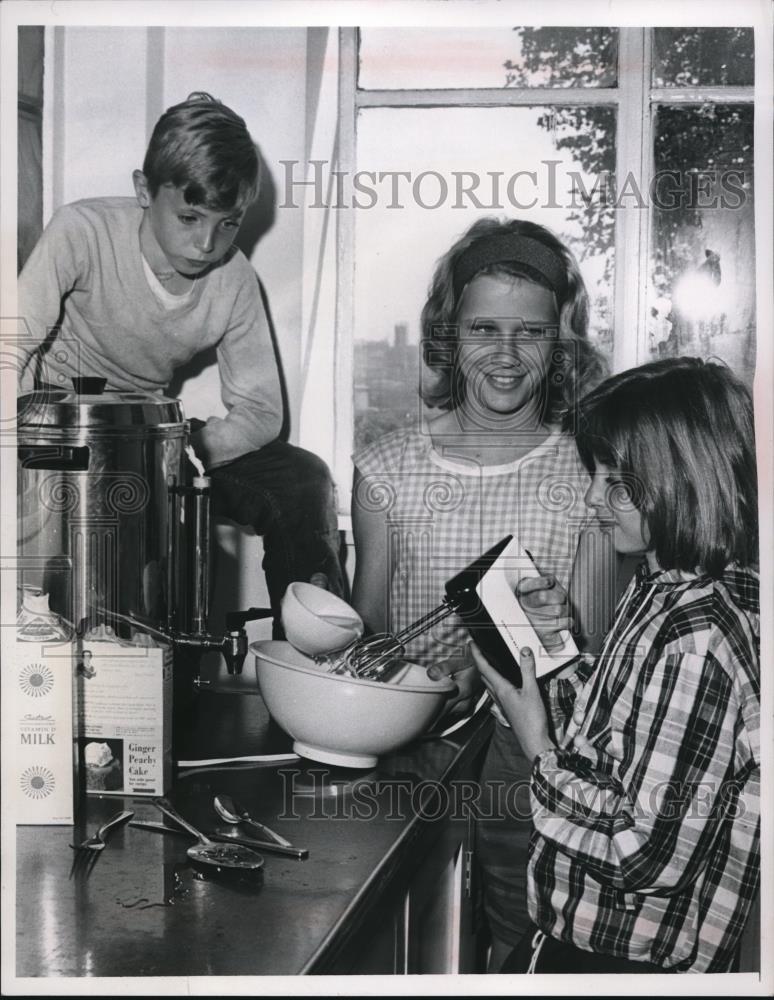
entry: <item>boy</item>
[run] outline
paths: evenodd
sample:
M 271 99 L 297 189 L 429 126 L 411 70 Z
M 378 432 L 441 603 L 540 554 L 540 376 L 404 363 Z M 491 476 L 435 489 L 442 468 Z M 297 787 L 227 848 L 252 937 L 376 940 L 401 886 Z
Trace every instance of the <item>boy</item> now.
M 191 444 L 212 479 L 213 510 L 254 528 L 264 538 L 264 569 L 275 619 L 275 636 L 280 636 L 279 603 L 289 581 L 310 579 L 341 595 L 343 589 L 333 485 L 327 467 L 317 456 L 279 440 L 282 418 L 280 383 L 271 335 L 257 277 L 243 254 L 232 245 L 246 211 L 260 187 L 257 151 L 241 117 L 206 93 L 195 93 L 163 114 L 153 131 L 143 165 L 133 176 L 136 198 L 94 198 L 65 206 L 56 212 L 19 276 L 19 310 L 34 339 L 20 377 L 23 392 L 42 385 L 69 386 L 71 376 L 105 376 L 108 389 L 164 393 L 176 369 L 207 348 L 216 347 L 225 417 L 192 421 Z

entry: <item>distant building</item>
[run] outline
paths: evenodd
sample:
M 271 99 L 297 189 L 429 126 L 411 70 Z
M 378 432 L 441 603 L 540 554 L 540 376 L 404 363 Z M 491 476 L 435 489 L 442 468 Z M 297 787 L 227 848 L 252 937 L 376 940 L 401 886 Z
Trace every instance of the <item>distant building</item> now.
M 394 326 L 393 341 L 359 341 L 354 344 L 354 378 L 355 446 L 361 447 L 382 434 L 399 427 L 413 425 L 418 421 L 420 412 L 419 385 L 419 346 L 409 343 L 409 325 L 402 321 Z

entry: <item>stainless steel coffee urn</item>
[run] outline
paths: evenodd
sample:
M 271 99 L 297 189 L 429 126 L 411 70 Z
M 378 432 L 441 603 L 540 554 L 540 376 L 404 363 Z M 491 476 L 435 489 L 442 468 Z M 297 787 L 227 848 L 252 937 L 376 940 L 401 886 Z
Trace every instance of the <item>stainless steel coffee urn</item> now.
M 73 389 L 50 388 L 20 397 L 18 404 L 18 589 L 48 596 L 48 608 L 76 635 L 107 625 L 119 638 L 155 637 L 189 649 L 220 651 L 230 674 L 240 673 L 247 653 L 246 622 L 271 616 L 271 609 L 261 608 L 227 612 L 223 632 L 209 633 L 207 618 L 210 581 L 210 479 L 205 476 L 187 476 L 186 447 L 189 427 L 178 400 L 140 392 L 104 391 L 105 379 L 73 379 Z
M 118 615 L 134 617 L 152 626 L 167 627 L 177 597 L 172 593 L 176 571 L 170 560 L 173 507 L 168 499 L 183 480 L 187 426 L 178 400 L 137 392 L 95 392 L 98 387 L 86 381 L 85 391 L 55 389 L 34 392 L 19 399 L 18 441 L 18 544 L 20 586 L 49 594 L 49 608 L 76 628 L 87 619 L 93 624 Z

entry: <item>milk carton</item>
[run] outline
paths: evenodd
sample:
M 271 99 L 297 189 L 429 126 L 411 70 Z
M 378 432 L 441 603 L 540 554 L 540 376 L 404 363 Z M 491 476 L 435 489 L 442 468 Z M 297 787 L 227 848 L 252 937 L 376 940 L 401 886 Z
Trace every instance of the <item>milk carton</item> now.
M 73 723 L 72 647 L 69 641 L 39 642 L 17 638 L 10 664 L 3 664 L 13 708 L 10 738 L 4 740 L 4 751 L 11 760 L 10 770 L 15 791 L 14 818 L 18 824 L 71 824 L 73 820 Z

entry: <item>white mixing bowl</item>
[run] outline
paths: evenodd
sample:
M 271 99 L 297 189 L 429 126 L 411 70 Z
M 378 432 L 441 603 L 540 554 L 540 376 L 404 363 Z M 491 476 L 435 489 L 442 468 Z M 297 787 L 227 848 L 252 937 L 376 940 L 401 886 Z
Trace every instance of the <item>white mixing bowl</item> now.
M 269 640 L 251 644 L 250 649 L 255 654 L 258 685 L 271 717 L 294 739 L 293 750 L 301 756 L 326 763 L 355 768 L 373 768 L 380 756 L 395 750 L 424 733 L 438 717 L 448 696 L 456 689 L 449 678 L 438 681 L 429 680 L 424 666 L 409 663 L 388 682 L 368 681 L 330 673 L 286 642 Z

